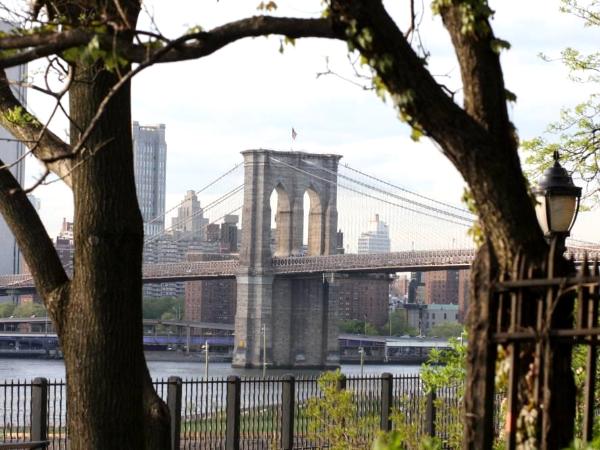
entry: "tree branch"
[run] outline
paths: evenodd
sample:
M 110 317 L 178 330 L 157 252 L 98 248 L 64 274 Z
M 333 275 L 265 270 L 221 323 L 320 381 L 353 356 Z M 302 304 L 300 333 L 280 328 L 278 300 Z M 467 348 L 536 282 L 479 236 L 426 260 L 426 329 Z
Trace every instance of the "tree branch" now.
M 207 32 L 190 33 L 164 43 L 177 42 L 177 46 L 170 48 L 168 52 L 160 52 L 161 48 L 153 48 L 150 44 L 144 45 L 134 44 L 121 40 L 115 44 L 115 36 L 108 34 L 100 35 L 84 29 L 79 29 L 62 32 L 0 38 L 0 49 L 29 49 L 16 54 L 0 58 L 0 68 L 5 68 L 25 63 L 54 54 L 59 54 L 67 49 L 86 45 L 97 35 L 103 50 L 110 51 L 116 50 L 118 55 L 134 63 L 141 63 L 153 59 L 156 54 L 161 54 L 156 62 L 173 62 L 200 58 L 209 55 L 231 43 L 244 38 L 263 36 L 273 34 L 285 35 L 291 38 L 311 37 L 330 38 L 342 38 L 334 33 L 330 19 L 306 19 L 264 16 L 255 16 L 222 25 Z
M 467 113 L 492 134 L 497 140 L 513 139 L 504 143 L 508 151 L 513 152 L 517 145 L 512 133 L 506 133 L 506 129 L 514 129 L 508 115 L 506 93 L 500 61 L 501 41 L 496 39 L 491 28 L 488 17 L 491 12 L 486 7 L 475 13 L 470 25 L 471 29 L 465 29 L 465 5 L 458 2 L 449 2 L 440 9 L 443 22 L 450 35 L 460 67 L 464 93 L 464 107 Z
M 70 146 L 49 130 L 30 114 L 26 110 L 23 105 L 15 96 L 6 77 L 4 70 L 0 70 L 0 124 L 22 142 L 35 142 L 29 146 L 35 156 L 47 165 L 48 169 L 60 177 L 64 177 L 65 184 L 71 186 L 70 172 L 72 152 Z M 16 120 L 10 115 L 17 111 L 21 111 L 21 120 Z
M 199 58 L 209 55 L 231 43 L 244 38 L 262 36 L 274 34 L 283 35 L 292 38 L 310 37 L 327 38 L 342 38 L 342 36 L 335 33 L 330 19 L 305 19 L 265 16 L 256 16 L 236 21 L 215 28 L 208 32 L 199 34 L 195 43 L 178 47 L 161 56 L 158 62 L 172 62 Z M 132 61 L 139 62 L 148 54 L 147 48 L 136 46 L 124 56 Z
M 403 118 L 418 132 L 422 132 L 435 140 L 469 185 L 475 201 L 484 231 L 493 243 L 495 252 L 503 264 L 509 264 L 523 246 L 533 253 L 544 254 L 546 247 L 529 198 L 517 153 L 512 125 L 507 119 L 499 125 L 490 125 L 483 119 L 495 117 L 493 111 L 480 111 L 473 105 L 474 116 L 463 109 L 448 96 L 426 68 L 424 60 L 417 55 L 384 7 L 381 0 L 331 0 L 331 14 L 336 32 L 347 37 L 349 44 L 358 50 L 375 72 L 375 84 L 385 88 Z M 502 77 L 499 65 L 494 65 L 490 70 L 497 83 Z M 490 108 L 498 99 L 486 90 L 486 107 Z M 470 79 L 466 84 L 475 84 Z M 475 44 L 467 41 L 466 46 Z M 472 48 L 464 51 L 477 51 Z M 515 209 L 514 204 L 522 205 Z
M 0 169 L 0 211 L 14 236 L 35 281 L 37 290 L 43 298 L 47 308 L 56 324 L 60 327 L 62 323 L 62 310 L 67 297 L 66 293 L 69 286 L 69 280 L 60 260 L 40 218 L 16 179 L 8 169 Z
M 60 53 L 69 48 L 85 45 L 93 38 L 94 34 L 81 29 L 76 29 L 54 33 L 44 33 L 21 36 L 13 36 L 5 37 L 0 39 L 0 49 L 4 50 L 11 49 L 21 49 L 28 48 L 28 50 L 9 56 L 4 57 L 0 59 L 0 67 L 3 68 L 24 64 L 33 60 Z

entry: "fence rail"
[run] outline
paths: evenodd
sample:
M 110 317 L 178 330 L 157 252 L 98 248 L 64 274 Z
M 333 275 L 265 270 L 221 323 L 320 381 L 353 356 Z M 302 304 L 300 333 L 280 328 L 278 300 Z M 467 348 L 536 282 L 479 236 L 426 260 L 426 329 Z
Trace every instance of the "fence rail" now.
M 171 414 L 171 449 L 218 450 L 322 449 L 328 447 L 327 440 L 310 429 L 307 408 L 310 400 L 324 396 L 317 377 L 294 377 L 290 375 L 279 378 L 240 378 L 234 375 L 228 378 L 184 379 L 177 377 L 154 380 L 154 386 L 159 396 L 168 404 Z M 447 388 L 434 393 L 425 393 L 423 383 L 418 375 L 395 376 L 384 374 L 380 376 L 342 377 L 337 387 L 351 392 L 356 415 L 361 419 L 363 439 L 371 442 L 380 430 L 390 430 L 399 416 L 408 424 L 413 424 L 418 435 L 431 434 L 447 438 L 451 428 L 459 423 L 458 406 L 462 400 L 456 388 Z M 48 449 L 68 449 L 66 397 L 66 384 L 60 380 L 49 381 L 43 378 L 37 378 L 32 381 L 9 381 L 0 383 L 0 442 L 11 443 L 16 442 L 49 441 Z

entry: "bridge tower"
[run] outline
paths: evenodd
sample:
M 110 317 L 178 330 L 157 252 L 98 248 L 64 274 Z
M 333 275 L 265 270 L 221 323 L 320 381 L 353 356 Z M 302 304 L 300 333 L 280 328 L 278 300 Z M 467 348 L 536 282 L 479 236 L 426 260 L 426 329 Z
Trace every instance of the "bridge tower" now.
M 323 276 L 281 277 L 273 274 L 272 258 L 307 254 L 307 256 L 330 255 L 336 252 L 337 212 L 337 169 L 341 156 L 293 152 L 284 152 L 260 149 L 243 151 L 244 163 L 244 199 L 239 269 L 237 275 L 237 309 L 235 323 L 235 343 L 233 367 L 260 367 L 265 350 L 268 367 L 324 367 L 338 365 L 337 325 L 327 319 L 333 315 L 333 305 L 329 304 L 328 285 Z M 308 215 L 308 249 L 303 250 L 304 194 L 309 194 L 310 204 Z M 271 223 L 271 196 L 274 190 L 277 194 L 275 224 Z M 274 253 L 271 249 L 271 229 L 276 228 Z M 263 329 L 266 336 L 266 348 L 263 350 Z

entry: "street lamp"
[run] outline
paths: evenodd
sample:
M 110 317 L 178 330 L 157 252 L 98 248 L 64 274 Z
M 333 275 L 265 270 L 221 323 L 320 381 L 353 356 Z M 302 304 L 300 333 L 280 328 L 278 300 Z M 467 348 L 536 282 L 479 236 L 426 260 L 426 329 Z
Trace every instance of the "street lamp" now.
M 539 223 L 547 239 L 557 238 L 558 250 L 560 254 L 564 253 L 566 239 L 569 235 L 577 216 L 582 189 L 574 184 L 571 175 L 559 164 L 559 152 L 554 151 L 554 165 L 545 170 L 534 191 L 537 201 L 536 212 Z

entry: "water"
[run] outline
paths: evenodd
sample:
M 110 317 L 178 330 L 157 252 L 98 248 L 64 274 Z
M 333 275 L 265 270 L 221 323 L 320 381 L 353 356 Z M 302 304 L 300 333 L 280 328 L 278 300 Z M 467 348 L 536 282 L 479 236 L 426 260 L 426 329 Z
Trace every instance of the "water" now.
M 0 381 L 12 379 L 30 380 L 36 377 L 44 377 L 50 379 L 65 379 L 64 361 L 60 360 L 28 359 L 0 359 Z M 190 378 L 204 378 L 205 365 L 200 361 L 186 361 L 180 362 L 158 361 L 148 361 L 148 366 L 153 379 L 164 378 L 171 376 L 178 376 L 183 379 Z M 232 375 L 238 375 L 243 377 L 262 376 L 262 369 L 233 369 L 229 363 L 214 363 L 209 364 L 209 377 L 226 377 Z M 365 365 L 363 373 L 376 375 L 386 372 L 396 375 L 403 374 L 414 374 L 419 372 L 420 365 Z M 314 370 L 297 371 L 285 370 L 267 370 L 267 376 L 279 376 L 291 373 L 305 376 L 320 373 Z M 341 365 L 341 371 L 347 375 L 360 375 L 360 365 Z

